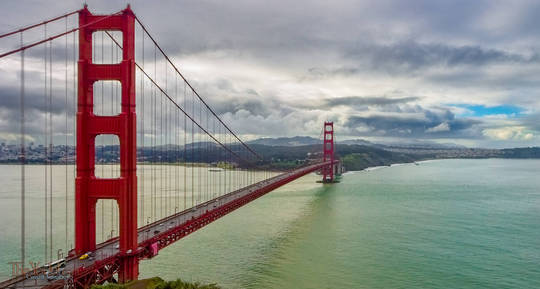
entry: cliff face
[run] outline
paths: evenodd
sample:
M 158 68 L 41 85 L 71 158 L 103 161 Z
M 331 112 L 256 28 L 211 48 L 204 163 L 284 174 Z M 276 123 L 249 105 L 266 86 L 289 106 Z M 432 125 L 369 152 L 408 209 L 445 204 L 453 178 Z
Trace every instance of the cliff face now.
M 401 154 L 395 154 L 391 156 L 386 156 L 377 154 L 361 153 L 351 153 L 341 158 L 346 170 L 351 171 L 362 170 L 369 167 L 380 166 L 385 166 L 397 163 L 407 163 L 414 162 L 416 159 L 410 156 Z

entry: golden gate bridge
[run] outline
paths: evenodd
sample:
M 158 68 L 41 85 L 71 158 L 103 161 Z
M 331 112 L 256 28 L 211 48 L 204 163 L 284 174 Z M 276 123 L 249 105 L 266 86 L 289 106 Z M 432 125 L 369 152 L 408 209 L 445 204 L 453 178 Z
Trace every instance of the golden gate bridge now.
M 340 167 L 335 155 L 333 122 L 324 122 L 318 156 L 287 172 L 278 172 L 232 130 L 197 92 L 130 8 L 108 15 L 93 15 L 86 6 L 81 9 L 1 35 L 0 39 L 17 47 L 0 52 L 0 65 L 7 67 L 2 76 L 13 84 L 18 82 L 18 95 L 1 96 L 19 98 L 18 162 L 20 166 L 20 261 L 13 262 L 14 272 L 12 277 L 0 282 L 0 288 L 50 288 L 71 287 L 84 288 L 107 282 L 125 282 L 139 278 L 139 261 L 154 257 L 163 248 L 236 209 L 281 186 L 312 172 L 321 172 L 322 182 L 332 183 Z M 43 238 L 43 265 L 27 261 L 26 166 L 31 158 L 27 153 L 29 140 L 36 141 L 36 134 L 41 138 L 40 150 L 43 156 Z M 52 195 L 57 194 L 58 164 L 64 164 L 64 203 L 65 236 L 58 236 L 53 213 L 59 208 Z M 61 246 L 69 253 L 57 260 Z M 69 149 L 70 144 L 75 145 L 74 155 Z M 66 244 L 57 245 L 62 237 Z M 74 205 L 68 201 L 74 194 Z

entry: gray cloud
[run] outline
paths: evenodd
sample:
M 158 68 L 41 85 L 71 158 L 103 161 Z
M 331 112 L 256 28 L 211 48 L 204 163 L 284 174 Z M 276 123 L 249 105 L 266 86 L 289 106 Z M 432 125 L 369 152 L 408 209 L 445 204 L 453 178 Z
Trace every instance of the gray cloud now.
M 214 106 L 217 113 L 222 114 L 229 112 L 233 113 L 237 113 L 238 111 L 243 110 L 247 111 L 253 115 L 258 115 L 266 117 L 270 114 L 270 110 L 265 103 L 259 100 L 251 99 L 247 100 L 239 98 L 230 101 L 218 103 L 214 102 Z
M 485 106 L 512 104 L 527 107 L 525 114 L 512 121 L 512 125 L 524 126 L 538 134 L 540 82 L 539 54 L 540 44 L 535 28 L 540 24 L 538 1 L 496 2 L 487 0 L 471 1 L 390 0 L 378 1 L 337 1 L 329 5 L 323 1 L 268 2 L 243 0 L 223 2 L 165 0 L 156 5 L 140 0 L 131 3 L 136 14 L 210 105 L 242 134 L 274 135 L 318 133 L 320 121 L 325 118 L 334 119 L 344 133 L 367 136 L 394 136 L 406 138 L 430 138 L 479 139 L 481 127 L 497 128 L 506 124 L 487 118 L 467 119 L 443 106 L 449 103 L 481 104 Z M 27 15 L 26 19 L 42 19 L 81 7 L 81 3 L 69 1 L 55 2 L 55 8 L 46 1 L 37 1 L 32 5 L 19 1 L 3 1 L 0 22 L 3 32 L 25 25 L 18 15 Z M 37 74 L 42 68 L 42 56 L 37 48 L 27 53 L 28 67 L 36 66 L 35 72 L 28 72 L 28 106 L 38 117 L 42 111 L 41 78 Z M 18 90 L 14 78 L 1 76 L 0 81 L 0 123 L 9 123 L 18 108 Z M 89 8 L 96 13 L 109 13 L 124 8 L 126 3 L 101 0 L 88 0 Z M 56 42 L 53 57 L 54 66 L 61 67 L 66 55 L 72 57 L 68 38 L 68 51 L 63 40 Z M 63 91 L 54 92 L 53 111 L 62 114 Z M 0 61 L 0 72 L 10 71 L 5 69 Z M 146 65 L 151 65 L 151 58 L 146 57 Z M 63 30 L 63 22 L 55 29 Z M 216 67 L 207 69 L 214 61 Z M 10 130 L 8 124 L 0 129 Z
M 66 108 L 65 99 L 65 89 L 58 87 L 53 87 L 50 109 L 45 102 L 46 102 L 44 89 L 34 86 L 29 85 L 25 87 L 25 109 L 34 110 L 41 112 L 50 111 L 54 114 L 63 114 L 67 109 L 69 114 L 74 114 L 73 95 L 71 88 L 68 91 L 68 105 Z M 8 86 L 0 86 L 0 107 L 9 110 L 18 111 L 20 108 L 20 87 Z M 47 102 L 49 97 L 47 91 Z
M 516 120 L 516 125 L 522 125 L 529 128 L 530 129 L 535 131 L 540 132 L 540 112 L 536 112 L 529 115 L 527 115 L 517 121 Z
M 367 56 L 372 67 L 384 66 L 387 67 L 399 67 L 414 70 L 435 65 L 451 66 L 464 65 L 484 65 L 492 63 L 509 62 L 513 62 L 524 63 L 533 61 L 537 61 L 537 57 L 528 57 L 518 54 L 506 52 L 502 50 L 487 48 L 483 48 L 479 46 L 456 46 L 444 44 L 422 44 L 411 41 L 395 43 L 391 45 L 379 45 L 375 46 L 359 47 L 347 53 L 347 57 L 358 59 L 363 59 Z
M 478 120 L 462 118 L 456 118 L 454 114 L 448 110 L 440 109 L 435 110 L 421 109 L 421 113 L 397 115 L 387 115 L 352 116 L 347 119 L 344 126 L 360 135 L 366 135 L 375 134 L 381 136 L 401 137 L 412 138 L 452 138 L 459 137 L 476 138 L 480 137 L 479 131 L 471 130 L 474 126 L 481 124 L 482 122 Z
M 336 68 L 312 67 L 308 69 L 308 76 L 316 78 L 342 76 L 350 76 L 370 72 L 376 72 L 395 75 L 413 73 L 417 75 L 420 70 L 436 67 L 442 67 L 451 68 L 464 66 L 473 69 L 472 73 L 483 76 L 477 71 L 478 67 L 494 64 L 527 64 L 540 62 L 540 56 L 536 53 L 529 55 L 508 52 L 500 49 L 486 48 L 479 46 L 459 46 L 437 43 L 422 44 L 412 41 L 407 41 L 383 45 L 371 44 L 363 44 L 350 48 L 343 48 L 343 57 L 347 60 L 347 64 Z
M 338 105 L 351 106 L 382 106 L 394 104 L 398 104 L 412 102 L 420 99 L 417 97 L 401 97 L 397 98 L 383 97 L 371 97 L 349 96 L 345 96 L 347 97 L 329 98 L 325 99 L 324 101 L 327 107 L 340 106 Z
M 237 89 L 232 81 L 220 78 L 213 82 L 203 82 L 197 81 L 193 83 L 200 94 L 207 98 L 210 103 L 212 108 L 217 114 L 222 115 L 228 113 L 236 114 L 240 111 L 246 111 L 250 114 L 256 116 L 268 117 L 271 114 L 276 111 L 280 113 L 290 113 L 290 109 L 283 106 L 273 98 L 266 97 L 259 94 L 254 88 Z

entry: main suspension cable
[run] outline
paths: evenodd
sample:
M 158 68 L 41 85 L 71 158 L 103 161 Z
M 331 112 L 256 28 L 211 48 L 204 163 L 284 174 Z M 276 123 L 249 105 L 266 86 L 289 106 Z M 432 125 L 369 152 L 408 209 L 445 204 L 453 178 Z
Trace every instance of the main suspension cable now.
M 135 20 L 141 25 L 141 27 L 146 33 L 165 58 L 172 66 L 178 74 L 183 79 L 193 92 L 199 99 L 208 109 L 222 124 L 241 144 L 253 154 L 260 159 L 263 159 L 259 154 L 254 151 L 237 136 L 221 119 L 214 111 L 204 100 L 198 93 L 170 59 L 169 57 L 149 32 L 137 16 L 135 16 Z
M 41 44 L 47 42 L 48 42 L 63 36 L 74 32 L 86 27 L 93 25 L 94 25 L 107 19 L 113 16 L 118 15 L 122 13 L 122 11 L 120 11 L 113 14 L 108 15 L 95 21 L 86 24 L 72 29 L 68 31 L 61 33 L 55 35 L 38 41 L 32 43 L 25 46 L 23 46 L 17 49 L 12 50 L 2 54 L 0 54 L 0 58 L 22 51 Z M 46 23 L 44 26 L 46 27 Z
M 27 30 L 41 26 L 58 20 L 64 18 L 66 18 L 74 14 L 81 12 L 84 9 L 80 9 L 64 14 L 60 16 L 49 19 L 36 24 L 30 25 L 26 27 L 18 29 L 14 31 L 8 32 L 0 35 L 0 39 L 14 34 L 21 33 Z
M 224 145 L 214 136 L 198 122 L 194 119 L 195 115 L 195 111 L 193 110 L 191 115 L 187 114 L 187 113 L 157 82 L 136 62 L 135 63 L 136 67 L 140 70 L 161 93 L 166 97 L 183 113 L 195 124 L 197 125 L 199 129 L 203 131 L 208 135 L 216 142 L 225 148 L 225 149 L 230 150 Z M 212 112 L 213 112 L 211 108 L 201 98 L 195 90 L 191 86 L 184 77 L 180 74 L 185 84 L 190 87 L 193 95 L 197 96 L 206 107 Z M 155 44 L 154 49 L 154 76 L 158 75 L 157 74 L 156 67 L 156 48 L 160 50 L 164 54 L 160 47 L 156 44 L 152 37 L 147 33 L 148 35 Z M 214 115 L 224 126 L 236 139 L 243 143 L 222 121 L 214 112 Z M 104 31 L 118 47 L 122 48 L 119 42 L 107 31 Z M 240 156 L 234 152 L 230 151 L 231 153 L 235 155 L 238 159 L 243 160 Z M 160 116 L 160 123 L 162 123 L 162 120 Z M 247 164 L 249 162 L 244 160 Z M 192 100 L 192 104 L 195 102 Z M 163 56 L 167 57 L 166 55 Z

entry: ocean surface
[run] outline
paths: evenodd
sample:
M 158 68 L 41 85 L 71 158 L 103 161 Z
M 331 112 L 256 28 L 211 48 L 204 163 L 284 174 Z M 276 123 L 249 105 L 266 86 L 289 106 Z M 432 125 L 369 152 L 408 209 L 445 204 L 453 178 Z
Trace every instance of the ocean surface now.
M 247 205 L 163 250 L 155 258 L 140 262 L 141 278 L 159 276 L 163 278 L 215 283 L 225 288 L 528 288 L 540 288 L 540 160 L 442 160 L 400 165 L 346 173 L 338 184 L 324 185 L 316 182 L 320 177 L 314 174 L 306 176 Z M 18 200 L 16 193 L 8 194 L 5 185 L 0 191 L 0 274 L 12 270 L 6 263 L 17 257 L 18 231 L 18 215 L 12 216 Z M 43 235 L 42 223 L 35 225 L 36 236 L 29 243 L 29 254 L 43 255 L 38 235 Z M 15 166 L 0 166 L 0 184 L 14 181 Z M 43 214 L 36 204 L 36 214 Z M 59 238 L 58 243 L 66 242 L 65 238 Z M 59 192 L 58 203 L 63 202 Z

